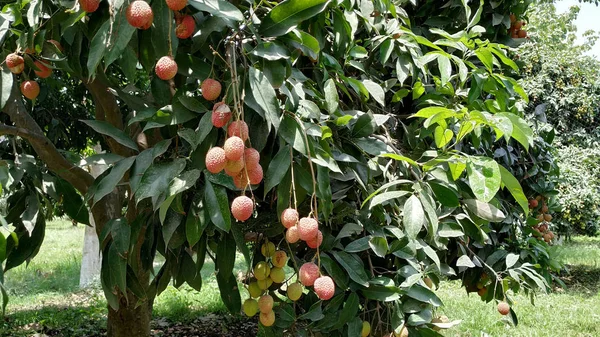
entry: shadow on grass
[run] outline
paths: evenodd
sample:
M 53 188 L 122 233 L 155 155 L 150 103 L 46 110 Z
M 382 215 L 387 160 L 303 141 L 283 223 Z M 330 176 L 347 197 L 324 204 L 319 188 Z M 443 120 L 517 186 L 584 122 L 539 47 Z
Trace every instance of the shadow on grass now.
M 559 275 L 560 279 L 564 282 L 567 287 L 566 291 L 589 293 L 597 294 L 600 290 L 600 268 L 581 265 L 567 265 L 567 271 L 563 272 Z

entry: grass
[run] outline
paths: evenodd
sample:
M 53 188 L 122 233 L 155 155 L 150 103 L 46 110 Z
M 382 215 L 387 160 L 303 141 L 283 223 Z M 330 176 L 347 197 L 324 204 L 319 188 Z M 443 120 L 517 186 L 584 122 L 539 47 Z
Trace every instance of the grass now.
M 37 331 L 42 331 L 48 335 L 75 336 L 88 336 L 103 330 L 106 317 L 106 303 L 99 287 L 80 291 L 78 286 L 84 230 L 82 226 L 74 227 L 68 221 L 55 221 L 48 224 L 46 238 L 38 255 L 27 267 L 21 266 L 6 273 L 6 285 L 9 290 L 10 300 L 7 310 L 8 317 L 0 325 L 0 336 L 31 336 Z M 516 295 L 514 308 L 520 320 L 518 328 L 507 324 L 497 313 L 494 305 L 481 302 L 477 296 L 468 296 L 458 282 L 443 282 L 438 293 L 446 305 L 439 309 L 439 314 L 447 315 L 451 320 L 462 319 L 462 324 L 443 333 L 447 336 L 508 336 L 515 337 L 538 336 L 562 336 L 585 337 L 600 336 L 600 238 L 575 237 L 572 242 L 556 248 L 560 260 L 569 266 L 571 273 L 564 278 L 568 286 L 566 290 L 560 289 L 550 294 L 537 296 L 533 306 L 525 295 Z M 170 286 L 155 300 L 154 317 L 174 322 L 190 322 L 199 316 L 211 313 L 225 313 L 226 309 L 221 300 L 214 275 L 214 264 L 208 259 L 202 272 L 204 283 L 200 293 L 185 285 L 178 290 Z M 236 270 L 245 270 L 245 264 L 241 256 L 236 263 Z

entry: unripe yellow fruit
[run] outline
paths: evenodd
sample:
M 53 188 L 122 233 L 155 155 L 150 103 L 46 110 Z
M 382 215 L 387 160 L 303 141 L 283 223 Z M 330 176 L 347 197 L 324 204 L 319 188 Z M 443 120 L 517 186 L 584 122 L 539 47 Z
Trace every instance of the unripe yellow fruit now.
M 248 287 L 248 289 L 249 293 L 252 298 L 257 298 L 261 295 L 263 291 L 259 286 L 257 282 L 251 282 Z
M 297 282 L 290 284 L 287 288 L 287 295 L 289 299 L 293 301 L 297 301 L 301 296 L 303 291 L 303 288 L 301 284 Z
M 370 323 L 367 321 L 363 321 L 361 335 L 361 337 L 365 337 L 369 336 L 371 329 Z
M 272 268 L 270 272 L 270 276 L 271 280 L 275 283 L 283 283 L 283 282 L 285 279 L 285 271 L 281 268 L 275 267 L 273 268 Z
M 252 299 L 248 299 L 244 302 L 243 306 L 243 310 L 245 314 L 249 317 L 253 316 L 258 312 L 259 308 L 258 303 L 256 300 Z
M 269 295 L 264 295 L 259 298 L 258 303 L 258 307 L 261 313 L 267 313 L 271 311 L 272 311 L 273 306 L 274 302 L 273 298 Z
M 263 326 L 268 327 L 272 326 L 274 324 L 275 320 L 275 315 L 273 311 L 271 311 L 267 313 L 261 313 L 260 316 L 260 322 Z
M 272 262 L 275 267 L 282 268 L 286 265 L 288 258 L 286 252 L 281 250 L 277 250 L 272 257 Z
M 262 290 L 266 290 L 273 284 L 273 280 L 269 277 L 270 278 L 265 278 L 267 279 L 257 281 L 258 287 Z
M 274 255 L 276 250 L 275 245 L 271 242 L 265 242 L 261 247 L 261 251 L 262 255 L 266 257 L 270 257 Z
M 254 275 L 257 280 L 262 281 L 260 280 L 264 280 L 269 277 L 270 272 L 270 268 L 268 264 L 266 262 L 262 261 L 258 263 L 257 263 L 254 268 Z

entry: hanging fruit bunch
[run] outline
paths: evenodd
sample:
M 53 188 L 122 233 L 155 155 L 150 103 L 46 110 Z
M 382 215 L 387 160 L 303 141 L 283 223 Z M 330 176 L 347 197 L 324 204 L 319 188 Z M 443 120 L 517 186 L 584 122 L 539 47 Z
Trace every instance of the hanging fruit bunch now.
M 536 216 L 537 223 L 533 226 L 534 234 L 539 240 L 543 240 L 547 243 L 551 244 L 555 237 L 553 231 L 549 230 L 549 227 L 553 218 L 551 214 L 549 214 L 549 210 L 546 197 L 539 195 L 535 198 L 529 199 L 529 206 L 531 210 L 536 210 L 538 213 L 537 218 Z
M 521 39 L 526 38 L 528 37 L 527 33 L 528 32 L 523 29 L 526 24 L 526 22 L 522 20 L 518 20 L 515 14 L 511 14 L 510 17 L 511 22 L 511 26 L 508 31 L 509 35 L 514 39 L 520 38 Z

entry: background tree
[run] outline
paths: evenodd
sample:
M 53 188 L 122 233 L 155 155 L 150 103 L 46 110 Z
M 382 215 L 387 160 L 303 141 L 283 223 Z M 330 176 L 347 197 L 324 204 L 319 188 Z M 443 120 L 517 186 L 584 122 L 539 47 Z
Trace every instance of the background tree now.
M 55 195 L 83 214 L 90 208 L 104 255 L 101 282 L 109 306 L 108 336 L 148 336 L 153 299 L 170 283 L 201 289 L 200 271 L 206 257 L 214 259 L 222 298 L 229 311 L 240 312 L 242 304 L 233 267 L 237 249 L 242 253 L 249 267 L 243 285 L 257 300 L 244 303 L 245 312 L 254 315 L 259 308 L 262 335 L 312 331 L 339 336 L 357 336 L 368 321 L 375 335 L 416 333 L 437 336 L 436 330 L 454 325 L 434 315 L 441 303 L 433 288 L 441 277 L 460 278 L 469 292 L 477 292 L 483 300 L 499 302 L 498 311 L 517 320 L 509 305 L 511 291 L 546 290 L 556 264 L 551 258 L 548 201 L 554 192 L 551 184 L 538 187 L 553 176 L 536 169 L 553 161 L 548 151 L 553 135 L 532 129 L 522 117 L 528 97 L 515 78 L 519 69 L 500 42 L 511 42 L 509 30 L 528 5 L 517 1 L 498 3 L 451 1 L 441 9 L 436 0 L 415 6 L 405 1 L 365 1 L 289 0 L 278 3 L 216 0 L 108 2 L 82 1 L 74 8 L 49 0 L 6 4 L 2 35 L 5 63 L 2 73 L 0 104 L 8 117 L 0 132 L 27 140 L 36 155 L 27 166 L 16 158 L 6 162 L 3 185 L 10 194 L 6 223 L 13 226 L 3 245 L 4 272 L 34 257 L 43 238 L 44 216 L 35 205 L 48 198 L 43 186 L 67 185 Z M 94 101 L 93 117 L 77 125 L 104 139 L 108 153 L 93 157 L 112 166 L 96 179 L 75 164 L 50 139 L 31 114 L 31 108 L 43 103 L 33 76 L 46 77 L 41 61 L 71 83 L 83 85 Z M 55 184 L 39 171 L 42 166 L 60 178 Z M 286 265 L 299 275 L 300 284 L 279 268 Z M 152 265 L 157 253 L 166 259 L 156 271 Z

